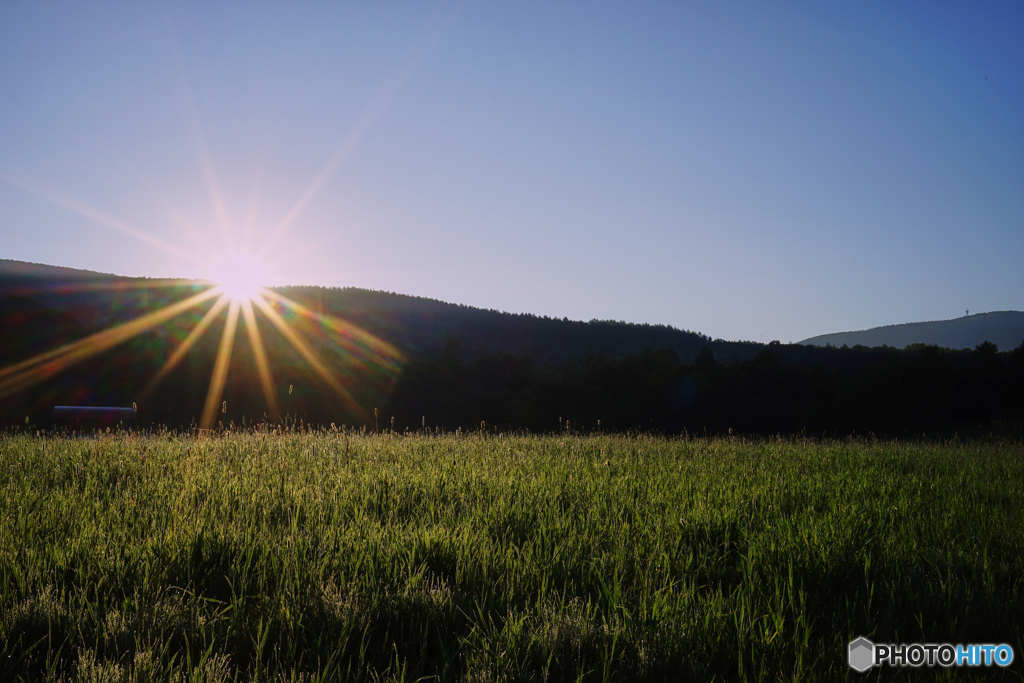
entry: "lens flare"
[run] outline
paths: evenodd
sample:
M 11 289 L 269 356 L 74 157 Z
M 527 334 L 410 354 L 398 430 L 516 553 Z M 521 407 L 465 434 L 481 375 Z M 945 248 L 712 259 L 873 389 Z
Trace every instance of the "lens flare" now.
M 218 290 L 210 289 L 121 324 L 91 335 L 83 339 L 37 355 L 29 359 L 0 370 L 0 398 L 10 395 L 50 378 L 71 366 L 112 348 L 159 325 L 166 323 L 182 313 L 219 294 Z
M 233 300 L 229 306 L 227 321 L 220 342 L 205 402 L 200 424 L 202 428 L 211 428 L 216 417 L 217 406 L 221 401 L 229 369 L 239 314 L 239 303 Z
M 72 366 L 113 348 L 133 337 L 170 322 L 180 315 L 205 304 L 210 307 L 195 320 L 185 338 L 169 354 L 162 366 L 141 391 L 139 399 L 151 395 L 155 387 L 175 369 L 226 308 L 227 314 L 199 423 L 202 428 L 212 428 L 228 381 L 237 329 L 244 326 L 255 363 L 255 368 L 270 418 L 277 421 L 281 414 L 270 357 L 256 319 L 261 315 L 301 357 L 323 383 L 342 399 L 342 404 L 360 418 L 367 418 L 368 410 L 356 401 L 352 391 L 350 369 L 357 368 L 388 381 L 394 381 L 405 361 L 404 355 L 394 346 L 351 323 L 326 313 L 319 313 L 281 294 L 260 286 L 258 261 L 241 259 L 224 260 L 218 284 L 182 300 L 164 305 L 146 314 L 0 369 L 0 399 L 48 380 Z M 331 363 L 316 350 L 314 344 L 331 351 L 334 359 Z M 76 286 L 66 292 L 80 291 Z

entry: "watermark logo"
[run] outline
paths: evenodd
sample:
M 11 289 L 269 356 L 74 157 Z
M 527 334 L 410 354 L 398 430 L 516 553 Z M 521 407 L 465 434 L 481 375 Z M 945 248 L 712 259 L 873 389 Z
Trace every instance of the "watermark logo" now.
M 858 637 L 848 644 L 848 665 L 860 674 L 876 666 L 915 667 L 926 666 L 955 667 L 1008 667 L 1013 663 L 1015 654 L 1012 646 L 1008 644 L 977 643 L 963 644 L 941 643 L 874 643 L 864 637 Z
M 848 650 L 848 660 L 849 666 L 861 674 L 874 666 L 874 646 L 872 642 L 863 637 L 859 637 L 849 643 Z

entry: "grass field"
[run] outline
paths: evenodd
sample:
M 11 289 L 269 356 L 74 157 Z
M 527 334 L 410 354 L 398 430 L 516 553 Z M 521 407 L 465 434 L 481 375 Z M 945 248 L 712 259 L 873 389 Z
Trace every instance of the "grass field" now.
M 698 439 L 610 436 L 367 436 L 320 433 L 237 433 L 209 436 L 115 434 L 88 438 L 0 435 L 0 678 L 160 679 L 186 676 L 204 680 L 269 679 L 676 680 L 859 678 L 846 665 L 846 643 L 858 634 L 880 641 L 1010 642 L 1019 659 L 1004 675 L 1020 678 L 1024 625 L 1024 444 L 1008 442 L 927 442 Z

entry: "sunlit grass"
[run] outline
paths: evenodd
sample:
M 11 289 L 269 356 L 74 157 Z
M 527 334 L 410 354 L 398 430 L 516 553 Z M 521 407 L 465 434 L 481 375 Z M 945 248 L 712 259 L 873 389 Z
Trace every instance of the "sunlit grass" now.
M 103 680 L 191 675 L 212 680 L 307 674 L 314 678 L 569 679 L 833 679 L 847 676 L 845 645 L 856 634 L 880 640 L 1023 642 L 1024 592 L 1024 447 L 1014 443 L 964 443 L 671 440 L 650 437 L 357 435 L 328 433 L 226 433 L 210 437 L 107 435 L 96 438 L 0 436 L 0 677 L 95 676 Z

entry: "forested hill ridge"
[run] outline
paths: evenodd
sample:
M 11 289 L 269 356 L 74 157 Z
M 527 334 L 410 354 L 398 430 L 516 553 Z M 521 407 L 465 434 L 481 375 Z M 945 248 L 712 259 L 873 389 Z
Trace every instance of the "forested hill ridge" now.
M 704 347 L 711 347 L 722 362 L 735 362 L 752 358 L 764 345 L 754 342 L 737 342 L 711 338 L 703 334 L 658 324 L 642 324 L 608 320 L 582 321 L 478 308 L 420 297 L 348 287 L 334 288 L 289 286 L 274 289 L 317 310 L 330 313 L 365 329 L 412 353 L 432 352 L 454 344 L 462 354 L 473 355 L 493 353 L 524 354 L 543 362 L 561 361 L 592 355 L 623 356 L 650 350 L 669 350 L 685 361 L 692 362 Z
M 8 259 L 0 259 L 0 285 L 9 286 L 20 281 L 28 283 L 36 282 L 44 278 L 49 278 L 57 282 L 64 280 L 80 281 L 85 280 L 119 280 L 132 279 L 116 275 L 69 267 L 35 263 Z
M 998 311 L 971 315 L 948 320 L 921 322 L 890 325 L 863 330 L 820 335 L 803 340 L 800 344 L 841 347 L 858 345 L 870 347 L 887 346 L 897 348 L 904 348 L 913 344 L 924 344 L 953 349 L 973 348 L 986 341 L 995 344 L 999 350 L 1007 351 L 1018 347 L 1024 340 L 1024 311 Z
M 274 290 L 321 312 L 341 317 L 413 355 L 441 350 L 447 345 L 456 344 L 462 353 L 471 355 L 491 353 L 525 354 L 542 361 L 558 361 L 590 355 L 626 356 L 653 349 L 674 351 L 680 359 L 691 363 L 702 349 L 710 345 L 721 362 L 750 360 L 763 345 L 752 342 L 729 342 L 669 326 L 594 320 L 587 322 L 477 308 L 422 297 L 350 287 L 286 286 Z M 100 282 L 160 283 L 159 279 L 131 278 L 60 267 L 0 259 L 0 293 L 7 308 L 31 309 L 32 316 L 43 318 L 50 316 L 79 318 L 84 326 L 97 315 L 106 319 L 110 310 L 124 306 L 131 290 L 104 290 L 96 287 Z M 73 285 L 89 280 L 93 288 L 78 289 Z
M 730 342 L 662 325 L 591 321 L 589 323 L 468 307 L 414 296 L 351 288 L 277 287 L 266 308 L 258 307 L 256 322 L 282 415 L 319 425 L 553 430 L 573 425 L 574 429 L 771 433 L 1024 433 L 1024 344 L 1000 353 L 991 342 L 966 351 L 914 344 L 904 349 Z M 0 260 L 0 425 L 52 424 L 54 405 L 137 405 L 139 423 L 193 427 L 203 412 L 231 315 L 203 295 L 209 285 L 185 280 L 129 278 Z M 217 419 L 227 424 L 268 420 L 267 403 L 250 328 L 243 318 L 228 349 L 233 349 Z M 157 325 L 121 325 L 159 311 Z M 259 310 L 276 310 L 278 323 Z M 284 305 L 277 295 L 302 306 Z M 176 356 L 173 371 L 163 371 Z

